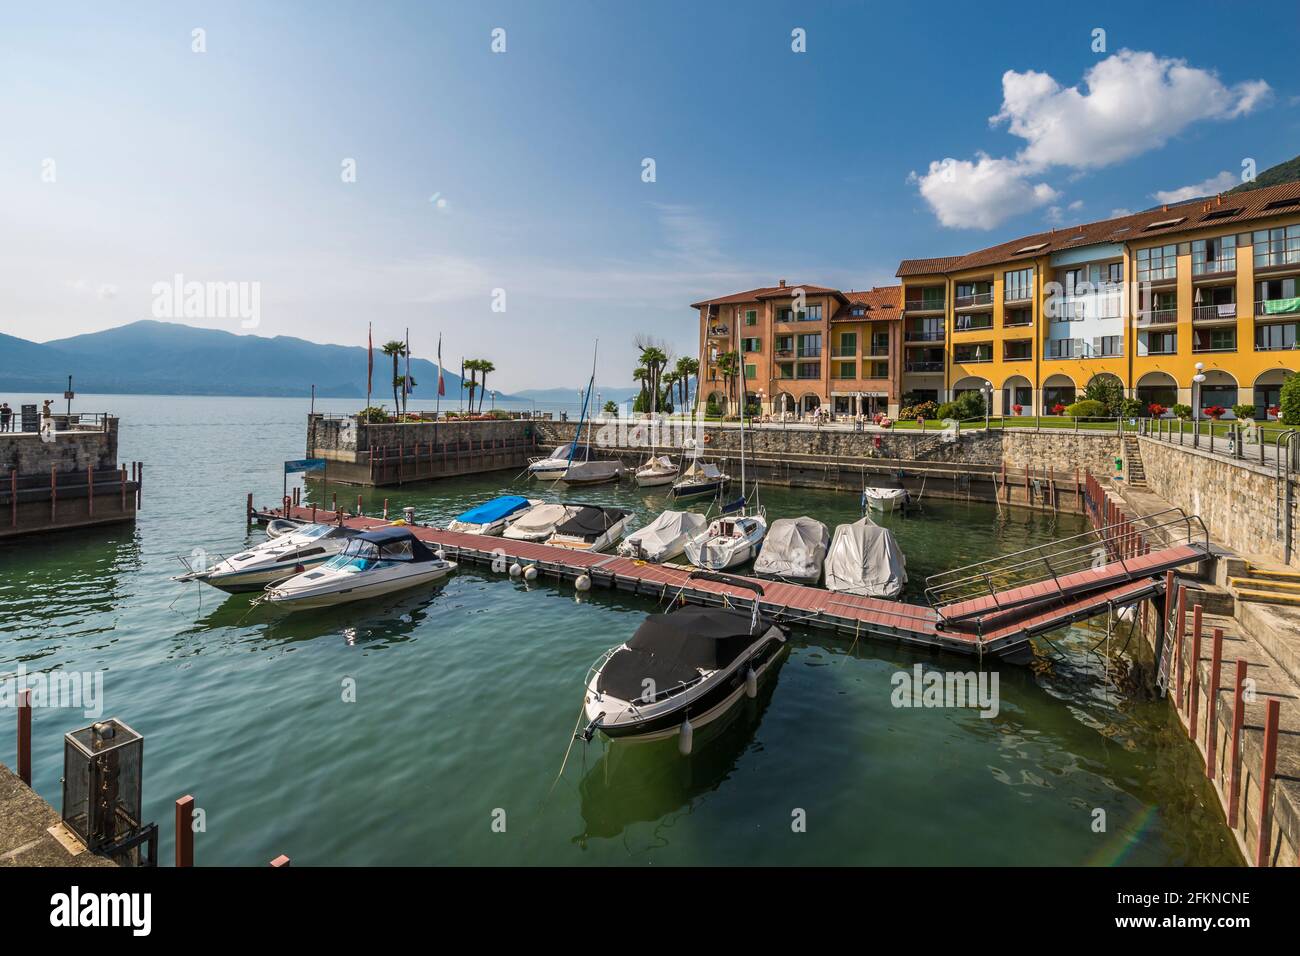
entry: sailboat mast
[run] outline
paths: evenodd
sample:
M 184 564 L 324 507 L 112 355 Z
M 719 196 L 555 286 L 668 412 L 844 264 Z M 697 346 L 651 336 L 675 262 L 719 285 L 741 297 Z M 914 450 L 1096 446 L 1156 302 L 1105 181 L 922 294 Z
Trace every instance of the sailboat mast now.
M 589 381 L 587 399 L 587 403 L 590 404 L 594 393 L 594 383 L 596 372 L 598 345 L 599 341 L 597 337 L 593 351 L 593 363 L 591 377 Z M 586 459 L 590 461 L 591 441 L 591 421 L 594 416 L 596 411 L 593 406 L 592 411 L 592 416 L 588 416 L 588 436 L 586 452 Z

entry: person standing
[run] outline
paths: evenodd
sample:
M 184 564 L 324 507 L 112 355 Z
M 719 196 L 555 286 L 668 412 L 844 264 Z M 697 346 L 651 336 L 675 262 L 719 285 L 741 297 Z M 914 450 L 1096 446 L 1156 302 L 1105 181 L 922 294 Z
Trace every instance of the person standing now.
M 11 430 L 11 425 L 13 417 L 13 411 L 7 402 L 0 403 L 0 432 L 7 432 Z

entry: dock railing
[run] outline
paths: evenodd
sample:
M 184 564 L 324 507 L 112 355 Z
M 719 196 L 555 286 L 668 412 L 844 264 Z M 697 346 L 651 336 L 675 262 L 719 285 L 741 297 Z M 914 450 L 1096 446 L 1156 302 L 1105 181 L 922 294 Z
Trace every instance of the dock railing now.
M 1050 583 L 1061 598 L 1071 597 L 1071 589 L 1061 581 L 1066 576 L 1080 572 L 1101 569 L 1114 562 L 1127 571 L 1127 563 L 1137 556 L 1182 545 L 1197 546 L 1209 553 L 1208 531 L 1199 516 L 1188 515 L 1178 507 L 1153 514 L 1106 524 L 1089 531 L 995 558 L 931 575 L 927 578 L 925 592 L 928 601 L 943 618 L 945 609 L 960 603 L 983 598 L 992 599 L 985 613 L 1008 609 L 1013 605 L 1003 602 L 1001 596 L 1014 589 Z M 1051 597 L 1050 589 L 1041 597 Z

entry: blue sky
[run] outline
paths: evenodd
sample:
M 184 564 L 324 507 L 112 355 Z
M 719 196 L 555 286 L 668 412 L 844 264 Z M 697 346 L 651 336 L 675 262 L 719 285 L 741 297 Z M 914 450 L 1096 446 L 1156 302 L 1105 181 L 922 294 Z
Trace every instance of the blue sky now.
M 360 345 L 370 320 L 380 342 L 410 326 L 415 353 L 430 356 L 439 331 L 449 365 L 462 355 L 492 358 L 502 389 L 579 385 L 588 374 L 592 338 L 601 337 L 601 382 L 628 383 L 638 334 L 659 337 L 679 352 L 694 352 L 695 319 L 688 302 L 782 279 L 855 288 L 890 283 L 899 258 L 959 253 L 1031 232 L 1154 205 L 1162 193 L 1239 175 L 1244 158 L 1263 168 L 1300 153 L 1300 83 L 1293 66 L 1300 25 L 1295 3 L 1057 4 L 537 3 L 437 4 L 47 4 L 0 12 L 0 204 L 0 331 L 42 341 L 152 317 L 157 281 L 259 283 L 258 325 L 220 314 L 175 319 L 214 328 Z M 806 53 L 791 51 L 793 29 L 806 30 Z M 493 28 L 505 29 L 505 53 L 491 51 Z M 1092 50 L 1094 29 L 1105 29 L 1106 52 Z M 642 181 L 644 158 L 655 160 L 655 182 Z M 356 160 L 356 182 L 342 181 L 345 160 Z M 206 52 L 193 52 L 193 30 L 202 28 Z M 953 158 L 951 183 L 934 166 Z

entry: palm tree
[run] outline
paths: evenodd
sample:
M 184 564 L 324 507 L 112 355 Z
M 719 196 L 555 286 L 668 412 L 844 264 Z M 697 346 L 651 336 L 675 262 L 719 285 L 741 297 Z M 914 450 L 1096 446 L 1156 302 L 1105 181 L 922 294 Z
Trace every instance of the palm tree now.
M 649 395 L 648 391 L 649 371 L 643 367 L 637 367 L 632 374 L 633 379 L 639 383 L 640 387 L 640 397 L 638 403 L 642 409 L 649 409 Z
M 479 360 L 475 359 L 470 359 L 463 362 L 463 368 L 471 373 L 471 377 L 468 382 L 462 381 L 462 388 L 467 388 L 469 393 L 469 412 L 473 415 L 475 394 L 478 387 L 477 374 L 479 367 Z
M 391 356 L 393 364 L 393 381 L 394 411 L 395 417 L 400 417 L 400 406 L 398 398 L 398 389 L 400 384 L 399 361 L 406 353 L 406 347 L 404 342 L 399 340 L 391 340 L 382 347 L 383 354 Z
M 681 407 L 684 409 L 691 395 L 690 382 L 691 377 L 698 374 L 699 368 L 699 360 L 688 357 L 681 357 L 676 362 L 675 371 L 679 378 L 681 389 Z M 698 385 L 695 396 L 698 402 Z
M 741 357 L 738 351 L 729 351 L 719 355 L 716 365 L 726 384 L 726 394 L 729 403 L 732 399 L 735 381 L 740 369 Z
M 654 404 L 657 405 L 658 397 L 661 393 L 661 380 L 664 369 L 668 361 L 668 355 L 664 348 L 652 343 L 639 344 L 641 363 L 648 373 L 648 388 L 650 393 L 654 398 Z
M 487 393 L 486 382 L 488 374 L 496 370 L 492 361 L 480 359 L 475 361 L 475 367 L 477 371 L 482 373 L 482 378 L 480 383 L 481 389 L 479 396 L 479 410 L 481 414 L 483 400 Z
M 667 405 L 674 404 L 673 400 L 676 392 L 680 390 L 675 388 L 679 382 L 679 377 L 676 371 L 665 371 L 661 379 L 662 385 L 662 393 L 657 405 L 662 409 Z

